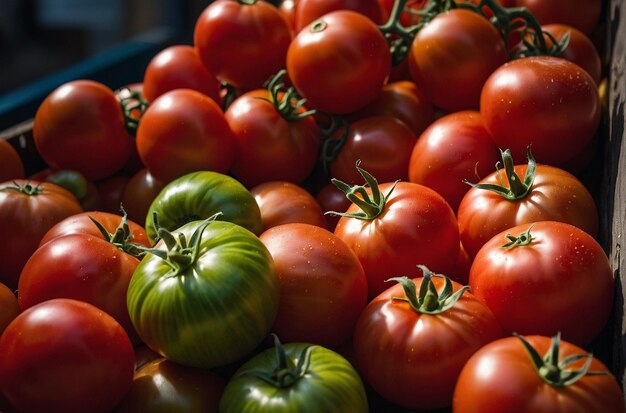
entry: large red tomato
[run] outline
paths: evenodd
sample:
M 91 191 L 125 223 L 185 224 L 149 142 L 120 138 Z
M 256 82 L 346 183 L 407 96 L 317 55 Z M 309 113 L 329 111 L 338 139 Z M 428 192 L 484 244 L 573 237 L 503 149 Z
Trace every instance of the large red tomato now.
M 515 159 L 522 159 L 526 152 L 528 146 L 532 145 L 533 154 L 543 163 L 551 165 L 560 165 L 576 156 L 586 147 L 593 137 L 600 122 L 600 105 L 596 83 L 586 71 L 579 66 L 566 59 L 548 56 L 539 56 L 518 59 L 505 64 L 496 70 L 485 83 L 481 95 L 480 110 L 486 127 L 499 147 L 510 149 Z
M 138 128 L 136 142 L 139 155 L 146 167 L 154 177 L 165 184 L 189 172 L 204 170 L 226 173 L 232 164 L 234 153 L 234 140 L 232 132 L 221 109 L 214 100 L 197 91 L 189 89 L 177 89 L 163 94 L 153 102 L 144 114 Z
M 474 259 L 470 270 L 469 281 L 473 294 L 491 308 L 506 333 L 553 335 L 560 331 L 565 339 L 579 345 L 587 345 L 598 335 L 608 319 L 612 308 L 614 287 L 614 278 L 609 261 L 600 244 L 588 234 L 572 225 L 553 221 L 543 221 L 537 223 L 519 225 L 497 234 L 482 247 Z
M 406 182 L 377 184 L 371 175 L 359 168 L 367 177 L 368 185 L 351 188 L 345 184 L 338 183 L 348 194 L 353 203 L 339 220 L 334 232 L 341 239 L 355 252 L 364 268 L 368 281 L 368 294 L 371 299 L 389 287 L 385 282 L 388 278 L 399 276 L 419 276 L 421 272 L 417 265 L 426 265 L 434 271 L 445 273 L 454 270 L 459 252 L 459 238 L 457 222 L 453 211 L 444 198 L 433 190 L 422 185 Z
M 441 276 L 434 276 L 425 268 L 425 277 L 394 279 L 401 282 L 390 287 L 370 302 L 359 318 L 353 340 L 358 370 L 377 393 L 393 403 L 412 409 L 428 409 L 445 407 L 451 405 L 454 386 L 462 367 L 472 354 L 484 345 L 501 336 L 501 329 L 490 309 L 459 284 Z
M 340 239 L 325 229 L 307 224 L 294 223 L 276 226 L 261 234 L 260 239 L 268 249 L 274 261 L 280 282 L 280 295 L 278 312 L 272 331 L 287 342 L 303 342 L 332 347 L 343 343 L 351 337 L 358 317 L 367 304 L 367 282 L 362 266 L 353 251 Z
M 126 129 L 124 113 L 114 92 L 103 84 L 88 80 L 76 80 L 64 84 L 48 95 L 38 109 L 33 123 L 33 136 L 38 152 L 46 163 L 54 169 L 71 169 L 79 171 L 89 180 L 101 179 L 109 176 L 121 169 L 129 158 L 133 142 Z
M 478 109 L 482 87 L 489 75 L 507 60 L 507 52 L 499 31 L 485 18 L 479 14 L 465 9 L 453 9 L 437 16 L 418 32 L 411 46 L 408 61 L 412 78 L 433 104 L 447 111 L 454 111 L 466 109 Z
M 66 413 L 110 413 L 131 387 L 134 367 L 134 355 L 132 346 L 125 331 L 112 317 L 90 304 L 70 299 L 54 299 L 42 303 L 25 311 L 12 321 L 0 338 L 0 389 L 11 404 L 21 413 L 61 412 Z
M 41 239 L 48 230 L 58 222 L 69 216 L 82 212 L 80 205 L 74 196 L 67 190 L 52 183 L 21 180 L 0 183 L 0 238 L 6 240 L 0 250 L 0 281 L 12 289 L 17 288 L 18 279 L 23 266 L 38 246 Z
M 481 114 L 476 111 L 461 111 L 444 116 L 431 124 L 419 137 L 413 148 L 408 169 L 409 181 L 430 187 L 442 195 L 450 205 L 456 211 L 464 195 L 470 188 L 463 180 L 479 180 L 490 174 L 499 158 L 499 151 L 483 124 Z
M 453 411 L 457 413 L 555 413 L 559 412 L 578 413 L 621 413 L 625 412 L 624 397 L 618 382 L 603 363 L 581 348 L 565 341 L 560 341 L 558 337 L 551 338 L 544 336 L 526 336 L 525 339 L 532 350 L 527 347 L 518 337 L 509 337 L 497 340 L 485 346 L 471 357 L 461 372 L 454 392 Z
M 211 3 L 202 13 L 197 20 L 194 33 L 194 44 L 203 63 L 211 73 L 215 74 L 217 78 L 239 88 L 246 90 L 260 88 L 268 78 L 284 68 L 286 55 L 291 39 L 291 30 L 286 20 L 276 7 L 264 1 L 255 1 L 218 0 Z
M 376 98 L 388 78 L 391 68 L 391 57 L 386 39 L 375 24 L 371 20 L 359 13 L 347 10 L 340 10 L 326 14 L 300 31 L 291 43 L 287 53 L 286 69 L 293 83 L 300 95 L 307 99 L 308 106 L 325 112 L 340 114 L 351 113 L 364 107 Z

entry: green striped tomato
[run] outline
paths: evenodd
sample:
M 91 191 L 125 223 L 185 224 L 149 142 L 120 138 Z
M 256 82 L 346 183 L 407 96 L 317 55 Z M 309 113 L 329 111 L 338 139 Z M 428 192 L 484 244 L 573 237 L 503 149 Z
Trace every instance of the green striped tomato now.
M 127 303 L 132 322 L 142 340 L 154 351 L 175 362 L 195 367 L 208 368 L 224 365 L 237 361 L 256 348 L 267 335 L 277 313 L 279 292 L 278 279 L 271 256 L 259 238 L 241 226 L 225 221 L 213 221 L 208 220 L 191 222 L 179 228 L 173 239 L 180 243 L 179 234 L 183 234 L 187 248 L 168 248 L 164 239 L 158 242 L 153 253 L 147 253 L 134 272 L 127 292 Z M 202 226 L 206 226 L 197 239 L 197 250 L 193 245 L 192 235 Z M 166 259 L 157 256 L 158 250 L 167 255 Z

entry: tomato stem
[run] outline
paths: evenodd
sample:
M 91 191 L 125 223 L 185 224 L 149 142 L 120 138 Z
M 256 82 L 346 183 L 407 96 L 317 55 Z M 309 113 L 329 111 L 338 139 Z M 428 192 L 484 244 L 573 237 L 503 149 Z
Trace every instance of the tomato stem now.
M 503 245 L 502 246 L 503 248 L 510 249 L 518 247 L 527 246 L 531 244 L 533 239 L 531 234 L 531 230 L 535 224 L 534 222 L 529 228 L 518 236 L 517 237 L 509 233 L 504 236 L 510 241 Z
M 24 194 L 29 196 L 40 195 L 44 190 L 39 183 L 36 185 L 32 185 L 30 181 L 23 185 L 18 184 L 16 181 L 12 181 L 12 185 L 7 186 L 0 188 L 0 191 L 9 190 L 16 191 Z
M 106 241 L 112 244 L 122 251 L 140 259 L 145 255 L 145 252 L 142 245 L 133 243 L 131 242 L 134 238 L 127 221 L 127 214 L 124 208 L 120 205 L 120 212 L 123 214 L 119 224 L 114 233 L 110 233 L 102 224 L 91 216 L 87 216 L 96 226 Z
M 125 119 L 125 124 L 127 132 L 132 136 L 136 136 L 137 130 L 142 117 L 149 105 L 148 101 L 143 96 L 139 90 L 128 89 L 128 96 L 120 99 L 120 103 Z

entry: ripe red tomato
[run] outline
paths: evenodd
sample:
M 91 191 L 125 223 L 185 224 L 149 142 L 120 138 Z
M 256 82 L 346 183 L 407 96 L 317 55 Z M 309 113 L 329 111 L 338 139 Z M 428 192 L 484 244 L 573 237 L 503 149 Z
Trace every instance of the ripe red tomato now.
M 4 243 L 0 251 L 0 282 L 5 284 L 12 289 L 17 288 L 19 276 L 23 266 L 31 255 L 37 248 L 42 237 L 56 223 L 69 216 L 82 212 L 80 205 L 74 196 L 67 190 L 52 183 L 21 180 L 0 183 L 0 239 L 11 240 Z
M 264 230 L 280 225 L 290 223 L 303 223 L 318 226 L 326 229 L 326 220 L 320 206 L 312 195 L 307 190 L 300 186 L 289 182 L 279 181 L 273 181 L 260 184 L 250 189 L 250 192 L 254 197 L 260 209 Z
M 489 77 L 482 90 L 480 110 L 486 127 L 499 147 L 510 149 L 514 158 L 521 159 L 525 154 L 528 146 L 532 145 L 533 154 L 543 163 L 558 166 L 579 154 L 592 139 L 600 122 L 600 104 L 596 84 L 589 74 L 579 66 L 565 59 L 548 56 L 539 56 L 518 59 L 507 63 L 499 68 Z
M 368 281 L 368 295 L 371 299 L 389 287 L 385 282 L 388 278 L 399 276 L 419 276 L 421 272 L 417 265 L 426 265 L 434 271 L 445 273 L 452 271 L 455 267 L 459 251 L 459 238 L 457 222 L 453 211 L 443 197 L 428 187 L 408 182 L 384 183 L 379 186 L 374 182 L 369 182 L 368 187 L 359 188 L 356 193 L 369 198 L 369 202 L 365 202 L 356 195 L 350 197 L 353 203 L 346 212 L 350 214 L 361 214 L 360 218 L 352 216 L 342 216 L 337 224 L 334 233 L 345 242 L 355 252 L 364 268 Z
M 386 17 L 386 14 L 378 0 L 299 0 L 295 11 L 296 33 L 304 28 L 317 19 L 330 12 L 340 10 L 351 10 L 364 15 L 371 19 L 375 24 L 383 24 Z
M 533 224 L 519 225 L 497 234 L 482 247 L 474 259 L 470 270 L 469 281 L 473 294 L 491 308 L 506 333 L 553 335 L 560 331 L 564 339 L 579 345 L 587 345 L 598 335 L 608 319 L 612 308 L 614 288 L 614 278 L 609 261 L 600 244 L 588 234 L 573 225 L 552 221 L 543 221 Z M 516 243 L 510 245 L 511 238 L 507 234 L 516 237 Z
M 371 301 L 359 317 L 353 338 L 358 370 L 377 393 L 391 402 L 410 409 L 428 409 L 445 407 L 451 405 L 455 382 L 463 366 L 473 353 L 489 342 L 501 337 L 501 329 L 490 309 L 466 290 L 450 308 L 445 308 L 446 300 L 463 287 L 459 284 L 449 280 L 449 291 L 444 293 L 445 280 L 439 276 L 426 280 L 421 277 L 404 281 L 411 285 L 420 292 L 414 304 L 406 301 L 410 294 L 401 284 L 393 285 Z M 423 286 L 430 282 L 436 293 L 429 289 L 427 299 Z
M 350 124 L 347 131 L 343 129 L 338 130 L 331 139 L 338 143 L 340 139 L 345 139 L 340 145 L 338 153 L 329 163 L 328 168 L 330 176 L 350 184 L 362 182 L 362 177 L 354 166 L 357 160 L 361 160 L 362 165 L 381 182 L 392 182 L 396 180 L 407 180 L 409 163 L 412 150 L 417 140 L 416 134 L 402 121 L 392 116 L 383 115 L 359 119 Z
M 599 20 L 602 4 L 602 0 L 578 0 L 574 7 L 570 0 L 516 0 L 516 6 L 526 7 L 536 18 L 542 24 L 560 23 L 572 26 L 586 34 L 590 34 L 597 25 Z
M 145 223 L 148 211 L 152 202 L 161 191 L 165 185 L 161 182 L 155 179 L 145 167 L 130 178 L 126 185 L 122 194 L 121 202 L 127 213 L 130 220 L 139 223 Z
M 122 195 L 130 178 L 126 176 L 116 175 L 97 182 L 96 186 L 100 201 L 98 210 L 105 212 L 120 214 L 120 208 L 122 200 Z
M 261 234 L 260 239 L 268 249 L 274 261 L 280 284 L 280 295 L 278 312 L 272 330 L 286 342 L 304 342 L 331 347 L 339 345 L 351 337 L 358 317 L 367 304 L 367 282 L 362 266 L 353 251 L 340 239 L 325 229 L 313 225 L 298 223 L 292 223 L 273 227 Z
M 409 181 L 430 187 L 443 196 L 452 208 L 456 211 L 463 197 L 470 188 L 463 180 L 477 181 L 485 177 L 491 173 L 495 164 L 499 159 L 499 152 L 489 133 L 485 128 L 480 113 L 476 111 L 462 111 L 446 115 L 433 122 L 419 137 L 412 150 L 408 171 Z
M 465 9 L 453 9 L 437 16 L 420 30 L 413 41 L 408 58 L 409 66 L 412 78 L 433 104 L 447 111 L 455 111 L 467 109 L 478 109 L 482 87 L 489 75 L 507 60 L 507 52 L 499 31 L 485 18 L 479 14 Z
M 292 34 L 296 32 L 296 7 L 299 0 L 284 0 L 279 3 L 278 9 L 286 19 L 292 32 Z
M 505 165 L 510 164 L 517 177 L 513 179 L 519 183 L 504 196 L 490 190 L 476 188 L 471 188 L 462 199 L 457 212 L 460 235 L 464 247 L 470 256 L 474 257 L 480 248 L 495 235 L 509 228 L 522 224 L 550 220 L 564 222 L 577 226 L 591 235 L 596 236 L 598 232 L 599 221 L 597 208 L 594 199 L 584 185 L 573 175 L 559 168 L 546 165 L 538 165 L 530 167 L 526 165 L 516 165 L 512 167 L 512 160 L 506 155 L 508 159 L 504 161 Z M 509 173 L 500 171 L 491 174 L 478 183 L 480 184 L 495 185 L 510 185 Z M 534 179 L 524 179 L 528 169 L 535 169 Z M 525 185 L 519 184 L 526 181 Z
M 12 320 L 17 317 L 20 312 L 20 310 L 16 295 L 4 284 L 0 283 L 0 336 Z
M 300 94 L 307 99 L 308 106 L 322 111 L 337 114 L 347 114 L 363 108 L 377 97 L 388 77 L 391 67 L 391 57 L 386 39 L 375 24 L 369 19 L 361 14 L 347 10 L 339 10 L 327 14 L 299 32 L 291 43 L 287 52 L 286 67 L 293 84 Z
M 292 118 L 307 111 L 303 106 L 291 113 L 282 113 L 280 107 L 284 94 L 280 93 L 273 97 L 267 89 L 257 89 L 240 96 L 231 104 L 224 115 L 233 132 L 235 147 L 235 155 L 231 171 L 233 176 L 248 188 L 268 181 L 287 181 L 299 184 L 310 174 L 316 162 L 321 140 L 321 132 L 312 116 Z
M 208 5 L 197 20 L 194 33 L 194 44 L 203 63 L 211 73 L 215 74 L 217 78 L 239 88 L 246 90 L 260 88 L 266 80 L 284 67 L 286 53 L 291 40 L 291 30 L 286 20 L 274 5 L 261 1 L 253 1 L 217 0 Z
M 222 101 L 220 84 L 215 75 L 209 71 L 201 61 L 195 48 L 187 45 L 176 45 L 165 48 L 155 55 L 147 66 L 143 80 L 143 93 L 146 99 L 151 102 L 164 93 L 176 89 L 186 88 L 196 90 L 215 100 L 220 105 Z
M 23 179 L 25 176 L 25 172 L 24 165 L 16 149 L 6 140 L 0 137 L 0 182 L 9 181 L 15 179 Z
M 328 183 L 319 190 L 316 195 L 316 199 L 321 208 L 324 213 L 328 211 L 345 212 L 352 203 L 341 190 L 331 183 Z M 327 223 L 326 228 L 333 232 L 340 217 L 333 214 L 325 214 L 326 222 Z
M 189 172 L 204 170 L 226 173 L 231 166 L 234 154 L 234 141 L 233 134 L 220 108 L 215 101 L 199 92 L 189 89 L 178 89 L 163 94 L 153 102 L 144 114 L 138 128 L 136 142 L 139 155 L 146 167 L 155 178 L 164 183 L 169 182 Z
M 25 311 L 12 321 L 0 338 L 0 387 L 8 401 L 20 412 L 27 413 L 55 412 L 74 413 L 109 413 L 129 390 L 132 382 L 134 359 L 133 348 L 124 330 L 112 317 L 90 304 L 70 299 L 54 299 L 42 303 Z
M 625 411 L 623 394 L 617 381 L 604 364 L 581 348 L 565 341 L 561 341 L 556 352 L 552 350 L 554 344 L 548 336 L 526 336 L 526 340 L 537 352 L 544 366 L 539 373 L 528 351 L 518 337 L 503 338 L 486 345 L 471 357 L 460 374 L 454 393 L 453 412 L 458 413 L 503 413 L 522 412 L 545 413 L 567 412 L 594 413 L 621 413 Z M 568 377 L 572 371 L 582 370 L 591 357 L 588 372 L 603 372 L 599 374 L 587 374 L 571 383 L 564 385 L 552 385 L 541 377 L 547 375 L 551 373 L 559 379 Z M 566 366 L 562 365 L 569 357 L 570 361 Z
M 33 123 L 33 137 L 38 152 L 46 163 L 53 169 L 64 169 L 77 170 L 89 180 L 96 180 L 110 176 L 123 167 L 130 155 L 133 142 L 125 127 L 125 118 L 115 93 L 103 84 L 88 80 L 76 80 L 64 84 L 48 95 L 38 109 Z

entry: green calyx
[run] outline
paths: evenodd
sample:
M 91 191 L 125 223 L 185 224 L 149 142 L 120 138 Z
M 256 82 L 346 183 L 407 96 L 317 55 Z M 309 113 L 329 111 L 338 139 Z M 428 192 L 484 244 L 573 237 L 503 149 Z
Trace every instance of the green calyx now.
M 509 233 L 504 236 L 510 241 L 502 245 L 503 248 L 508 249 L 512 249 L 518 247 L 522 247 L 527 246 L 531 244 L 533 240 L 531 233 L 531 229 L 533 228 L 535 224 L 532 224 L 529 228 L 518 236 L 517 237 Z
M 274 340 L 276 359 L 276 366 L 273 371 L 269 372 L 258 369 L 247 371 L 241 374 L 252 375 L 278 388 L 286 388 L 291 386 L 307 374 L 310 364 L 311 354 L 314 346 L 307 346 L 300 354 L 296 364 L 295 360 L 287 356 L 284 348 L 275 334 L 272 334 Z
M 334 178 L 330 181 L 345 194 L 348 199 L 359 207 L 361 211 L 354 213 L 344 213 L 333 211 L 325 212 L 328 214 L 367 220 L 371 220 L 376 218 L 382 213 L 389 198 L 398 182 L 397 180 L 388 192 L 383 195 L 380 191 L 377 180 L 369 173 L 360 167 L 361 160 L 356 160 L 356 168 L 366 181 L 366 185 L 357 185 L 353 186 Z M 367 193 L 367 186 L 369 186 L 371 194 Z
M 528 164 L 523 180 L 517 175 L 514 168 L 514 164 L 510 150 L 500 151 L 504 167 L 504 172 L 507 178 L 509 187 L 506 187 L 502 178 L 500 165 L 496 163 L 497 175 L 500 185 L 483 183 L 474 184 L 466 180 L 464 182 L 468 184 L 474 188 L 492 191 L 509 200 L 518 200 L 522 199 L 528 195 L 532 188 L 536 174 L 536 161 L 532 155 L 530 147 L 529 146 L 527 152 Z
M 287 72 L 283 69 L 269 79 L 266 87 L 269 93 L 270 98 L 266 100 L 272 103 L 278 113 L 287 121 L 297 121 L 312 115 L 316 114 L 316 110 L 301 110 L 307 100 L 300 97 L 294 87 L 290 87 L 285 90 L 285 85 L 282 80 Z
M 559 356 L 560 346 L 560 332 L 552 337 L 551 345 L 547 352 L 541 357 L 535 348 L 523 337 L 515 333 L 514 334 L 522 343 L 530 356 L 538 375 L 548 384 L 555 387 L 564 387 L 572 384 L 579 380 L 583 377 L 593 375 L 604 375 L 609 373 L 605 371 L 590 371 L 589 369 L 594 357 L 592 353 L 577 354 L 569 356 L 561 361 Z M 580 369 L 573 370 L 569 369 L 570 366 L 582 359 L 586 361 Z
M 426 266 L 420 265 L 419 267 L 423 273 L 423 278 L 418 294 L 415 283 L 406 276 L 391 278 L 385 281 L 395 281 L 401 284 L 405 293 L 405 297 L 392 297 L 392 300 L 408 302 L 414 310 L 421 314 L 428 314 L 433 315 L 442 313 L 448 310 L 454 306 L 462 296 L 464 292 L 469 290 L 470 286 L 464 286 L 460 289 L 454 292 L 452 283 L 449 278 L 439 274 L 433 274 Z M 434 277 L 439 277 L 444 279 L 444 285 L 441 291 L 437 291 L 432 279 Z
M 127 89 L 127 96 L 119 100 L 121 105 L 125 120 L 125 126 L 128 134 L 134 137 L 135 136 L 141 119 L 149 105 L 148 101 L 145 99 L 140 91 L 136 90 Z
M 45 190 L 39 185 L 32 185 L 30 181 L 25 184 L 21 185 L 16 182 L 18 181 L 12 181 L 12 185 L 7 186 L 0 188 L 0 191 L 14 191 L 30 196 L 35 196 L 40 194 Z
M 174 272 L 174 276 L 181 274 L 196 262 L 198 258 L 201 243 L 202 235 L 207 226 L 223 214 L 220 211 L 204 220 L 196 229 L 188 240 L 181 231 L 176 236 L 166 229 L 159 226 L 158 222 L 157 213 L 153 214 L 154 225 L 157 231 L 158 237 L 163 241 L 166 246 L 166 250 L 155 248 L 142 248 L 144 253 L 150 253 L 162 259 L 171 267 Z
M 88 217 L 96 226 L 106 241 L 112 244 L 122 251 L 135 257 L 140 259 L 145 255 L 145 251 L 142 245 L 137 244 L 130 242 L 134 239 L 127 220 L 127 214 L 124 208 L 120 206 L 120 210 L 123 215 L 118 226 L 115 231 L 116 232 L 111 233 L 97 220 L 90 216 Z

